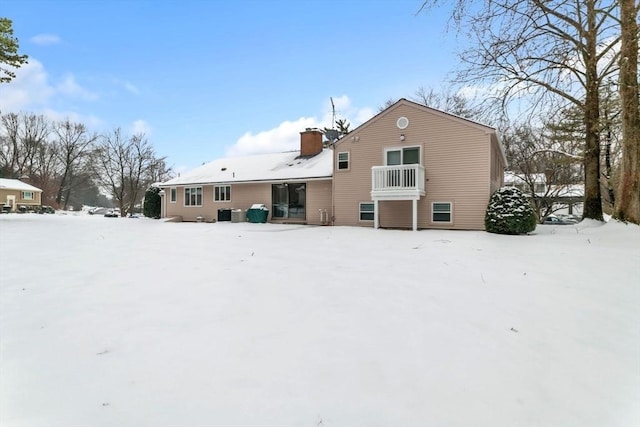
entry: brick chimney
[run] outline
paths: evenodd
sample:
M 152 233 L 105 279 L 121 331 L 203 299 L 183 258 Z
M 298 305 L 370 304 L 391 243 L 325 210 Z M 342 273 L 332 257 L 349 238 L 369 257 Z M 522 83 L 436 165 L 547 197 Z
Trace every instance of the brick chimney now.
M 318 129 L 309 129 L 308 129 L 300 133 L 301 137 L 300 144 L 300 156 L 313 156 L 322 152 L 323 146 L 322 140 L 323 136 L 322 132 Z

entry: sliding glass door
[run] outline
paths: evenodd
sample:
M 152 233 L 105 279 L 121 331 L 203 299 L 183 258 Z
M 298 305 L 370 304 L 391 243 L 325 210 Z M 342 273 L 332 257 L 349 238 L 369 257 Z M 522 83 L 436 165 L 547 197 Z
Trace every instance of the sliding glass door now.
M 306 184 L 302 183 L 282 183 L 282 184 L 272 184 L 272 218 L 277 219 L 287 219 L 291 218 L 302 219 L 306 219 Z

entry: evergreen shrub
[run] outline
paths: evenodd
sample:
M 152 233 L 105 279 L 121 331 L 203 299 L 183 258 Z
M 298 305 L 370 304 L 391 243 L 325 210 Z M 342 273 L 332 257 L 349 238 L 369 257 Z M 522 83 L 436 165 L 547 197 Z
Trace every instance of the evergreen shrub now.
M 160 218 L 161 212 L 161 203 L 160 188 L 156 187 L 150 187 L 145 193 L 143 208 L 143 213 L 145 217 L 157 219 Z
M 502 187 L 494 192 L 490 199 L 485 216 L 485 230 L 492 233 L 514 235 L 525 234 L 535 230 L 537 222 L 535 212 L 524 194 L 518 189 L 514 187 Z

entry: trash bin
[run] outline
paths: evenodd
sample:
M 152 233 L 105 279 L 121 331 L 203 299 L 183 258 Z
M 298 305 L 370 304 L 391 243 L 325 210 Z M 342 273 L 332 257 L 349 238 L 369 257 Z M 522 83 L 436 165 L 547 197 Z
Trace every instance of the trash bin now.
M 254 223 L 266 223 L 268 217 L 269 211 L 264 204 L 254 204 L 251 208 L 246 211 L 246 216 L 249 222 Z
M 231 221 L 234 223 L 244 222 L 246 221 L 246 217 L 244 211 L 241 209 L 235 209 L 231 211 Z
M 220 221 L 231 221 L 231 209 L 227 208 L 223 209 L 219 209 L 218 212 L 218 216 L 217 220 Z

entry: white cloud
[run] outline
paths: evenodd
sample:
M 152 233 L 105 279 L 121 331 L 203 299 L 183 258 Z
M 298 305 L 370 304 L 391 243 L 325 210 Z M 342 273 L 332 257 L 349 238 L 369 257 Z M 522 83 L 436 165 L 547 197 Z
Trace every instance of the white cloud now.
M 85 100 L 96 100 L 98 97 L 98 95 L 80 86 L 76 81 L 74 76 L 68 73 L 61 82 L 56 85 L 56 90 L 59 94 L 64 95 L 70 97 L 77 97 L 81 98 Z
M 54 107 L 54 103 L 61 105 L 66 104 L 68 100 L 77 101 L 95 101 L 99 94 L 80 85 L 73 74 L 68 74 L 57 80 L 53 79 L 47 72 L 42 63 L 32 56 L 27 63 L 18 68 L 12 68 L 16 76 L 10 83 L 4 84 L 0 87 L 1 92 L 0 99 L 0 113 L 12 113 L 26 112 L 42 114 L 54 121 L 67 120 L 82 123 L 92 129 L 98 129 L 104 126 L 104 120 L 94 115 L 80 113 L 76 111 L 62 110 Z M 133 125 L 133 129 L 141 129 L 147 134 L 151 129 L 143 120 Z M 125 88 L 130 92 L 136 92 L 134 85 Z
M 56 121 L 63 121 L 68 120 L 75 123 L 81 123 L 85 125 L 88 129 L 92 130 L 101 128 L 105 125 L 104 121 L 97 117 L 93 115 L 83 115 L 76 112 L 70 111 L 57 111 L 50 109 L 44 109 L 41 113 L 51 120 Z
M 124 82 L 123 85 L 124 88 L 129 92 L 136 95 L 140 94 L 140 90 L 133 84 L 129 82 Z
M 60 43 L 61 40 L 59 36 L 52 34 L 40 34 L 35 36 L 34 36 L 29 39 L 32 43 L 39 45 L 51 45 L 55 44 Z
M 16 77 L 11 82 L 2 86 L 2 95 L 0 99 L 0 111 L 6 112 L 31 111 L 37 111 L 50 108 L 49 104 L 55 98 L 77 98 L 91 101 L 97 99 L 98 95 L 79 85 L 72 74 L 68 74 L 60 81 L 56 83 L 51 82 L 48 74 L 41 63 L 37 59 L 30 58 L 29 62 L 14 70 Z
M 299 149 L 300 139 L 300 133 L 308 128 L 318 128 L 331 127 L 332 117 L 331 101 L 327 99 L 323 106 L 321 117 L 301 117 L 294 121 L 284 121 L 274 128 L 254 134 L 250 132 L 244 134 L 227 150 L 226 155 L 231 157 L 266 153 L 290 151 Z M 374 115 L 374 109 L 369 107 L 359 108 L 353 107 L 347 94 L 333 98 L 336 114 L 336 119 L 345 119 L 352 124 L 349 129 L 353 129 Z
M 314 118 L 301 117 L 295 121 L 285 121 L 275 128 L 255 134 L 247 132 L 231 147 L 227 151 L 227 156 L 236 156 L 277 152 L 291 151 L 299 148 L 300 132 L 307 128 L 320 127 L 319 122 Z
M 41 63 L 34 59 L 29 59 L 29 62 L 16 69 L 11 70 L 15 72 L 16 76 L 10 83 L 2 85 L 2 96 L 0 96 L 0 111 L 5 112 L 17 112 L 23 110 L 42 106 L 48 102 L 55 92 L 49 83 L 48 76 Z
M 148 136 L 151 134 L 152 130 L 151 126 L 145 121 L 140 119 L 133 121 L 131 128 L 131 133 L 134 135 L 145 134 L 143 135 Z

